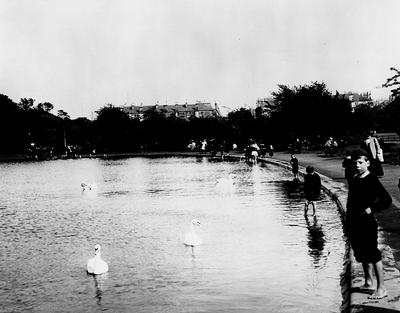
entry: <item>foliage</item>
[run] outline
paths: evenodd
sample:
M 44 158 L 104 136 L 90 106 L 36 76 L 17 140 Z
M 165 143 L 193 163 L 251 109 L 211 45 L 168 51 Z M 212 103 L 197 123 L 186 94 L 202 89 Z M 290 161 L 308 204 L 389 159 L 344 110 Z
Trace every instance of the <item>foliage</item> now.
M 325 83 L 315 82 L 309 85 L 300 86 L 291 88 L 284 85 L 278 85 L 278 91 L 273 92 L 274 104 L 269 107 L 270 123 L 273 127 L 271 129 L 280 141 L 291 140 L 291 137 L 305 137 L 310 138 L 318 135 L 323 137 L 332 136 L 340 137 L 344 135 L 347 128 L 350 124 L 351 108 L 349 101 L 338 95 L 333 96 L 327 89 Z
M 94 128 L 96 136 L 95 140 L 96 142 L 96 148 L 101 152 L 128 152 L 132 138 L 129 136 L 130 122 L 129 116 L 119 108 L 115 107 L 111 104 L 108 104 L 97 111 L 98 116 L 94 123 Z
M 277 148 L 287 148 L 294 138 L 306 139 L 311 142 L 321 141 L 332 135 L 336 139 L 356 137 L 370 129 L 381 131 L 400 131 L 398 124 L 400 117 L 400 96 L 386 105 L 374 106 L 361 104 L 352 111 L 350 101 L 337 93 L 333 96 L 324 83 L 315 82 L 308 85 L 291 87 L 279 84 L 273 95 L 273 101 L 267 102 L 265 108 L 253 110 L 246 108 L 241 108 L 229 113 L 227 117 L 213 118 L 193 118 L 188 120 L 166 115 L 163 111 L 151 110 L 147 111 L 143 120 L 133 119 L 118 107 L 108 104 L 99 109 L 97 117 L 94 121 L 85 118 L 71 119 L 68 113 L 63 110 L 58 110 L 56 116 L 50 112 L 54 109 L 53 103 L 45 102 L 34 105 L 35 99 L 22 97 L 18 103 L 14 103 L 8 96 L 0 94 L 0 155 L 23 154 L 30 154 L 33 147 L 44 147 L 52 150 L 57 154 L 65 154 L 66 145 L 75 147 L 77 152 L 88 154 L 94 150 L 98 153 L 120 153 L 153 150 L 176 151 L 185 149 L 192 139 L 197 143 L 204 139 L 218 146 L 231 146 L 234 142 L 241 148 L 248 144 L 250 138 L 266 145 L 272 144 Z
M 386 82 L 381 86 L 384 87 L 390 87 L 394 86 L 394 87 L 391 91 L 393 97 L 396 98 L 400 95 L 400 82 L 396 80 L 400 77 L 400 71 L 393 67 L 392 67 L 389 69 L 395 72 L 392 77 L 388 78 Z
M 40 103 L 37 105 L 37 109 L 41 111 L 45 111 L 48 112 L 52 111 L 54 107 L 51 103 L 47 102 L 43 102 L 45 103 Z

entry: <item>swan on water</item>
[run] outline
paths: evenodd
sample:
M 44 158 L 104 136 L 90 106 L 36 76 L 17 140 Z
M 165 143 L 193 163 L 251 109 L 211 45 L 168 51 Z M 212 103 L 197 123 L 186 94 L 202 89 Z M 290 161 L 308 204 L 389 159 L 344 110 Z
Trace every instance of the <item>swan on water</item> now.
M 86 190 L 91 190 L 92 188 L 90 185 L 85 183 L 81 183 L 81 186 L 83 191 Z
M 87 269 L 88 273 L 93 274 L 102 274 L 107 272 L 108 270 L 108 264 L 104 261 L 102 260 L 101 255 L 101 247 L 98 243 L 95 246 L 95 255 L 94 257 L 89 259 L 87 263 Z
M 95 192 L 97 191 L 97 187 L 96 183 L 81 183 L 82 191 L 82 192 L 86 191 Z
M 217 179 L 216 186 L 216 187 L 219 191 L 229 193 L 234 191 L 234 179 L 233 181 L 234 175 L 230 173 L 228 177 L 224 177 Z
M 202 244 L 202 241 L 198 234 L 197 235 L 196 230 L 195 228 L 200 226 L 200 222 L 196 219 L 193 219 L 191 222 L 190 228 L 191 228 L 189 232 L 185 234 L 184 244 L 188 246 L 193 246 L 191 247 L 197 246 Z

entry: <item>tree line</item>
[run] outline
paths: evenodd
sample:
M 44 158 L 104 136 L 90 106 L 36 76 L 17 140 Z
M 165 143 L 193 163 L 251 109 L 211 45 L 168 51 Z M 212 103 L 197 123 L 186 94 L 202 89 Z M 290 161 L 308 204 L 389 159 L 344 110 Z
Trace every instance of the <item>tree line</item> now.
M 263 108 L 250 109 L 241 108 L 231 112 L 225 117 L 209 118 L 195 118 L 188 120 L 166 116 L 161 112 L 152 109 L 146 113 L 143 120 L 133 119 L 119 108 L 111 104 L 106 104 L 97 111 L 97 116 L 93 121 L 86 118 L 71 119 L 66 111 L 60 110 L 56 114 L 50 113 L 54 108 L 53 104 L 47 102 L 35 104 L 35 100 L 30 98 L 22 98 L 17 104 L 6 95 L 0 94 L 0 156 L 28 154 L 34 149 L 51 150 L 53 154 L 63 155 L 72 147 L 80 154 L 97 153 L 123 153 L 160 150 L 167 151 L 179 151 L 184 149 L 190 140 L 199 141 L 204 139 L 211 140 L 220 146 L 228 146 L 235 142 L 239 148 L 245 146 L 251 137 L 255 141 L 274 145 L 277 149 L 286 147 L 295 138 L 305 138 L 313 143 L 323 140 L 330 136 L 356 141 L 365 132 L 371 130 L 400 132 L 399 120 L 400 116 L 400 97 L 395 96 L 391 102 L 380 105 L 362 104 L 353 109 L 349 100 L 337 92 L 333 94 L 323 82 L 314 82 L 310 84 L 292 87 L 278 84 L 277 91 L 272 93 L 273 100 Z

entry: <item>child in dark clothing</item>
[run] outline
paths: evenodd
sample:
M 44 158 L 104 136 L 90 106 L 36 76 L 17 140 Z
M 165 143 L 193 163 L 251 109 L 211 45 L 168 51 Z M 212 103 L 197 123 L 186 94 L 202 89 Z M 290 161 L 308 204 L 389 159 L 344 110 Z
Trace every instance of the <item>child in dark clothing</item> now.
M 347 202 L 346 219 L 346 230 L 357 261 L 362 263 L 365 277 L 364 287 L 368 289 L 373 289 L 373 280 L 372 273 L 375 272 L 377 282 L 375 292 L 368 298 L 375 299 L 381 299 L 387 296 L 387 291 L 384 286 L 383 271 L 383 267 L 380 250 L 378 248 L 378 226 L 374 216 L 374 212 L 387 209 L 393 200 L 375 175 L 371 174 L 368 169 L 370 162 L 367 152 L 359 151 L 356 153 L 352 154 L 352 159 L 355 164 L 356 175 L 349 180 L 349 190 Z
M 290 163 L 292 168 L 292 172 L 294 176 L 294 180 L 296 181 L 298 180 L 298 176 L 299 166 L 298 160 L 294 154 L 291 155 Z
M 307 166 L 306 170 L 306 174 L 304 178 L 304 191 L 306 199 L 306 201 L 304 209 L 304 215 L 307 216 L 309 205 L 311 204 L 313 208 L 313 216 L 315 216 L 316 212 L 316 205 L 315 201 L 317 200 L 320 195 L 321 185 L 321 180 L 319 175 L 315 172 L 313 167 L 311 166 Z

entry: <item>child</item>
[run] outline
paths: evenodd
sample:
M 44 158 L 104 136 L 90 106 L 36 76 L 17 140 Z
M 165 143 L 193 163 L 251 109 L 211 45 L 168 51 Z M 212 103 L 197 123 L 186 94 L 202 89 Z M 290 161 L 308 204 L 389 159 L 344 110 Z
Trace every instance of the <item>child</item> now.
M 291 157 L 290 163 L 292 167 L 292 172 L 294 176 L 294 180 L 297 181 L 298 179 L 298 175 L 299 167 L 298 160 L 294 154 L 292 154 Z
M 307 166 L 306 170 L 306 174 L 304 178 L 304 191 L 306 199 L 306 201 L 304 209 L 304 215 L 307 216 L 308 210 L 309 205 L 311 204 L 313 208 L 313 216 L 315 216 L 316 212 L 316 204 L 315 202 L 318 198 L 320 194 L 321 186 L 321 180 L 319 175 L 315 172 L 313 167 L 311 166 Z
M 387 291 L 384 286 L 383 271 L 383 267 L 380 250 L 378 248 L 378 226 L 374 216 L 374 212 L 380 211 L 388 208 L 392 202 L 392 198 L 382 185 L 377 177 L 369 172 L 368 168 L 370 164 L 368 153 L 364 151 L 359 151 L 352 154 L 352 159 L 355 164 L 356 175 L 349 180 L 349 189 L 347 201 L 346 222 L 346 233 L 347 233 L 357 261 L 362 263 L 365 278 L 364 287 L 368 289 L 373 289 L 373 278 L 372 274 L 374 270 L 377 282 L 375 292 L 368 298 L 373 299 L 381 299 L 387 296 Z

